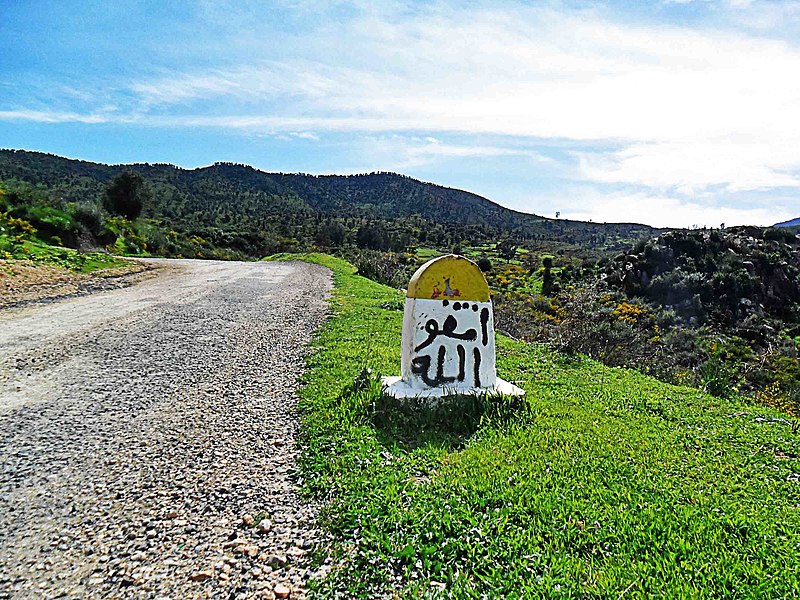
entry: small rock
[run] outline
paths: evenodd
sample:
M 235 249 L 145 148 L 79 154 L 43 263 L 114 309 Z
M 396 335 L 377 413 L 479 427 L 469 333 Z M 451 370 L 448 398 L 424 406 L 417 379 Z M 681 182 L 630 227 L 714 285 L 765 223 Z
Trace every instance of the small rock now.
M 258 533 L 263 534 L 268 533 L 272 528 L 272 522 L 268 519 L 263 519 L 257 524 L 257 529 Z
M 255 521 L 254 516 L 248 513 L 243 515 L 241 521 L 243 526 L 250 527 L 252 527 L 255 523 Z
M 205 581 L 209 579 L 213 576 L 213 572 L 209 569 L 198 571 L 189 576 L 192 581 Z
M 284 567 L 288 562 L 286 557 L 282 555 L 274 554 L 268 557 L 266 563 L 271 566 L 274 568 Z
M 291 594 L 291 590 L 288 586 L 281 584 L 277 584 L 274 589 L 274 594 L 277 599 L 288 599 Z

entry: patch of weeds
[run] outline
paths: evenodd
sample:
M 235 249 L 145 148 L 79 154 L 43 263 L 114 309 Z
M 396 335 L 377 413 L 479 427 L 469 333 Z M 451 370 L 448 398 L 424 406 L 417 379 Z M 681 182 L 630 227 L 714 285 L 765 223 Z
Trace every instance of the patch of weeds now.
M 402 299 L 396 299 L 391 301 L 385 302 L 380 305 L 380 307 L 386 310 L 403 311 L 405 306 L 405 301 Z

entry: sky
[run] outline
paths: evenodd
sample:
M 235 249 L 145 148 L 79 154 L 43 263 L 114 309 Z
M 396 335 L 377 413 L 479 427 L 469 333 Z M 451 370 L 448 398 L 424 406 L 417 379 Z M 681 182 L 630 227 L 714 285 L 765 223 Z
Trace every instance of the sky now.
M 768 225 L 800 215 L 800 1 L 736 0 L 678 0 L 643 2 L 433 0 L 426 2 L 383 0 L 296 0 L 256 1 L 0 0 L 0 147 L 28 149 L 105 163 L 172 163 L 188 169 L 228 160 L 268 171 L 348 174 L 386 170 L 477 193 L 512 209 L 553 217 L 606 222 L 637 222 L 662 227 Z

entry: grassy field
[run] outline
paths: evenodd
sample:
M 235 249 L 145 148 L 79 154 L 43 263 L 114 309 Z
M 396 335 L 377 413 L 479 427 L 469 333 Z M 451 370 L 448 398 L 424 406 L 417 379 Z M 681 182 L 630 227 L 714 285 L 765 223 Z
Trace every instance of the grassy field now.
M 80 253 L 73 249 L 49 245 L 36 240 L 30 240 L 18 241 L 10 236 L 0 235 L 0 259 L 21 260 L 27 260 L 36 263 L 60 267 L 82 273 L 87 273 L 99 270 L 123 266 L 129 263 L 123 259 L 103 252 Z
M 365 366 L 380 374 L 398 374 L 402 298 L 398 292 L 355 275 L 345 261 L 314 254 L 303 258 L 332 267 L 336 280 L 333 313 L 318 335 L 301 395 L 303 476 L 308 493 L 328 501 L 322 523 L 335 535 L 333 554 L 340 566 L 314 590 L 318 597 L 372 597 L 386 592 L 401 597 L 504 598 L 795 598 L 800 596 L 800 443 L 784 415 L 737 400 L 720 400 L 692 389 L 666 385 L 631 371 L 608 368 L 588 360 L 557 355 L 543 347 L 498 339 L 498 372 L 527 390 L 525 402 L 478 400 L 429 409 L 381 399 L 376 381 L 362 372 Z

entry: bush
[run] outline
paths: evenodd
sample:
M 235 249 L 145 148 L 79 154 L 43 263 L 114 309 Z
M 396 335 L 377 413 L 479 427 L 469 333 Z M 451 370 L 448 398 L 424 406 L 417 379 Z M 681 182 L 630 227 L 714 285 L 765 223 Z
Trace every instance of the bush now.
M 102 224 L 102 216 L 100 208 L 96 205 L 87 203 L 76 204 L 73 214 L 74 220 L 85 228 L 89 232 L 95 236 L 101 234 Z
M 378 251 L 365 250 L 359 251 L 349 259 L 358 270 L 358 274 L 374 281 L 399 289 L 404 289 L 417 266 L 404 256 L 393 253 L 386 253 Z

